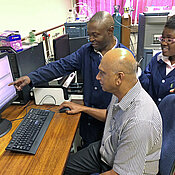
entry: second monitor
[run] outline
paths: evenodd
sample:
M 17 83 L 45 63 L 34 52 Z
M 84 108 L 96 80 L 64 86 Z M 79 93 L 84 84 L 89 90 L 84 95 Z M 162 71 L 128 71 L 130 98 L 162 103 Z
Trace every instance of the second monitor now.
M 81 36 L 83 37 L 78 37 L 70 38 L 69 41 L 70 49 L 70 53 L 72 53 L 79 49 L 81 46 L 89 42 L 88 37 L 86 36 Z M 77 71 L 77 82 L 79 83 L 83 83 L 83 79 L 80 71 Z
M 59 60 L 60 58 L 64 58 L 66 56 L 70 54 L 69 38 L 69 35 L 67 34 L 63 34 L 65 35 L 62 35 L 54 39 L 53 40 L 53 47 L 55 60 Z
M 54 54 L 55 60 L 60 60 L 58 59 L 63 58 L 68 55 L 74 52 L 79 49 L 82 45 L 86 44 L 89 41 L 87 36 L 78 37 L 70 38 L 69 39 L 69 34 L 65 34 L 53 40 L 53 44 Z M 77 81 L 80 83 L 84 82 L 83 81 L 81 75 L 80 71 L 79 73 L 78 71 Z
M 70 38 L 69 41 L 70 49 L 70 53 L 72 53 L 79 49 L 81 46 L 87 43 L 89 42 L 87 41 L 89 41 L 87 36 L 81 36 L 83 37 L 78 37 Z
M 32 46 L 20 52 L 14 53 L 10 53 L 8 54 L 9 60 L 15 80 L 22 76 L 26 75 L 31 72 L 36 70 L 36 69 L 45 65 L 45 57 L 44 53 L 43 42 L 41 42 L 34 46 Z M 17 100 L 12 103 L 21 104 L 26 104 L 30 99 L 30 91 L 31 87 L 29 86 L 25 86 L 22 91 L 18 91 L 18 96 L 19 96 Z
M 53 40 L 53 48 L 54 52 L 55 60 L 60 60 L 58 59 L 63 58 L 68 55 L 74 52 L 79 49 L 82 45 L 86 44 L 89 41 L 87 36 L 79 37 L 69 38 L 69 34 L 66 34 L 62 35 L 54 39 Z

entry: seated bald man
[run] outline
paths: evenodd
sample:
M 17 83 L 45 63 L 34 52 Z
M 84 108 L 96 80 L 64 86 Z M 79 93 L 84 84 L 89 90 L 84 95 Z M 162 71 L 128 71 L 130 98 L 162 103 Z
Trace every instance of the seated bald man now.
M 94 117 L 105 122 L 105 127 L 102 140 L 93 143 L 76 153 L 69 156 L 65 170 L 65 174 L 72 175 L 78 175 L 96 173 L 100 173 L 103 175 L 127 175 L 125 174 L 134 175 L 154 175 L 158 173 L 158 168 L 161 149 L 162 137 L 162 123 L 159 111 L 152 99 L 142 87 L 139 81 L 136 77 L 137 64 L 132 54 L 124 48 L 118 48 L 109 51 L 105 54 L 99 66 L 99 72 L 96 78 L 99 80 L 103 90 L 112 93 L 113 95 L 111 102 L 106 111 L 104 110 L 99 111 Z M 67 103 L 67 105 L 71 105 L 71 103 Z

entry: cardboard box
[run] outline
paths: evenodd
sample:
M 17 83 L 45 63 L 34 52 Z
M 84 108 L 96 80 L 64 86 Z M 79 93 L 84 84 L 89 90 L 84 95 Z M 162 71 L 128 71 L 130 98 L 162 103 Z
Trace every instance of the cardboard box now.
M 22 45 L 21 38 L 20 34 L 18 34 L 13 31 L 4 31 L 4 32 L 0 34 L 0 46 L 10 46 L 17 52 L 21 51 L 23 50 Z

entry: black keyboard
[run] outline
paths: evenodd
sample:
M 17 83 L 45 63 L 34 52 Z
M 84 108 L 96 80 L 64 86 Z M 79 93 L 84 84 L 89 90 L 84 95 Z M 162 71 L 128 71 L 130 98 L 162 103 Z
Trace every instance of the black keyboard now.
M 32 108 L 25 116 L 23 120 L 17 128 L 12 135 L 12 139 L 6 148 L 6 150 L 8 150 L 20 152 L 24 153 L 35 154 L 40 144 L 49 125 L 51 120 L 52 120 L 54 113 L 54 112 L 47 110 L 36 109 Z

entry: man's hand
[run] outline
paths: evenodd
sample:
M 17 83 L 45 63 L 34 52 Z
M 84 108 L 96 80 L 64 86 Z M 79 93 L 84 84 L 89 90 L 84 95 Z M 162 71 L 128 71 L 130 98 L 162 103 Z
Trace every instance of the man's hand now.
M 75 114 L 79 113 L 83 111 L 83 107 L 85 106 L 71 102 L 68 102 L 66 101 L 64 102 L 57 108 L 60 109 L 64 107 L 68 107 L 72 110 L 68 111 L 65 112 L 68 114 Z
M 20 90 L 18 91 L 22 90 L 23 87 L 27 85 L 31 82 L 30 78 L 28 76 L 24 76 L 22 77 L 21 77 L 15 81 L 9 84 L 10 85 L 8 86 L 13 85 L 15 86 L 17 90 Z
M 68 101 L 64 102 L 60 105 L 58 109 L 60 109 L 64 107 L 68 107 L 72 110 L 68 111 L 65 112 L 68 114 L 76 114 L 82 112 L 86 113 L 100 121 L 105 122 L 106 118 L 106 114 L 107 110 L 105 109 L 100 109 L 89 107 L 75 103 L 71 102 L 66 102 Z

